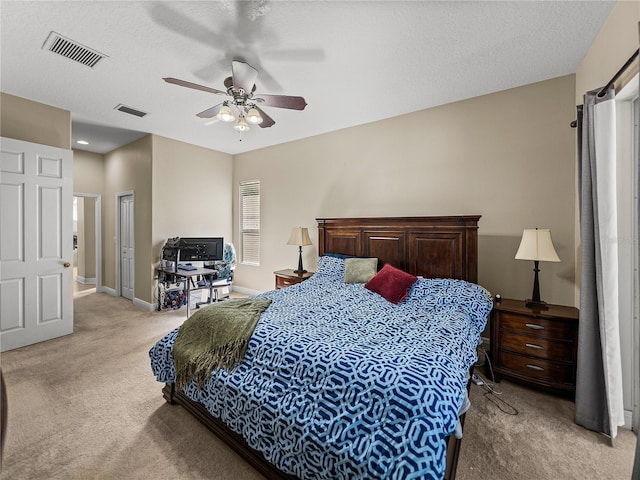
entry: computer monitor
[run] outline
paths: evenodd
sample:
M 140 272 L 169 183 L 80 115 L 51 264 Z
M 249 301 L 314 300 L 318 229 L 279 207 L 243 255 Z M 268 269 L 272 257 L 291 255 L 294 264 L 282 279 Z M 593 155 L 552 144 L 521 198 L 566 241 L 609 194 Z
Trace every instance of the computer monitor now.
M 223 256 L 224 239 L 221 237 L 213 237 L 211 238 L 181 238 L 180 247 L 180 261 L 211 261 L 222 260 Z
M 163 260 L 167 260 L 175 263 L 177 269 L 177 262 L 205 261 L 210 262 L 223 259 L 224 237 L 199 237 L 195 238 L 176 237 L 168 239 L 163 249 Z

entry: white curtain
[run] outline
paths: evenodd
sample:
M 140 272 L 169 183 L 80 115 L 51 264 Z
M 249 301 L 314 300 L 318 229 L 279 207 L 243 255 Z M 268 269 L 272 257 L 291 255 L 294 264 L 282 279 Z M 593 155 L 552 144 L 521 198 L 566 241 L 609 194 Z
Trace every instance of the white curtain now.
M 624 416 L 618 306 L 618 261 L 617 232 L 615 91 L 611 89 L 604 98 L 598 98 L 597 91 L 587 92 L 580 121 L 580 165 L 581 279 L 581 299 L 578 356 L 578 370 L 576 384 L 576 422 L 590 429 L 602 432 L 615 438 L 618 426 L 624 425 Z

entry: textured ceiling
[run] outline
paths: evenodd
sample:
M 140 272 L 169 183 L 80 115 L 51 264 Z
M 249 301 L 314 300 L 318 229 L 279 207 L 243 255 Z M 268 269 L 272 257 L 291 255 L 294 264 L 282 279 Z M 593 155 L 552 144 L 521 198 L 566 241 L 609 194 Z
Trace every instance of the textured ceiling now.
M 616 2 L 592 1 L 545 2 L 313 1 L 122 2 L 78 1 L 4 2 L 0 3 L 1 39 L 0 89 L 4 92 L 72 111 L 73 135 L 102 135 L 82 149 L 104 153 L 148 132 L 234 154 L 408 113 L 442 104 L 574 73 Z M 225 97 L 164 83 L 163 77 L 175 77 L 222 90 L 233 59 L 243 59 L 259 70 L 256 92 L 305 96 L 308 105 L 303 112 L 263 107 L 277 124 L 265 129 L 254 127 L 240 138 L 230 125 L 220 122 L 208 125 L 194 115 L 222 101 Z M 108 56 L 92 69 L 41 48 L 51 30 Z M 114 109 L 120 103 L 149 113 L 141 119 Z

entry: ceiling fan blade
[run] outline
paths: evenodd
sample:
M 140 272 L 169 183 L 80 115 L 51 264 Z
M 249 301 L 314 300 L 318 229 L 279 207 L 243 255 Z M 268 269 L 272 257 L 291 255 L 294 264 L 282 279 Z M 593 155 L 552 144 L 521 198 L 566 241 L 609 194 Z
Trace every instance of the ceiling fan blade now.
M 197 114 L 198 117 L 203 118 L 210 118 L 215 117 L 218 113 L 223 104 L 223 102 L 212 107 Z
M 165 82 L 185 87 L 203 91 L 205 92 L 223 95 L 227 95 L 227 93 L 219 90 L 197 84 L 190 82 L 170 77 L 162 78 Z
M 253 100 L 261 105 L 266 106 L 299 110 L 303 110 L 307 105 L 307 104 L 304 98 L 299 96 L 273 95 L 263 94 L 259 94 L 258 97 Z
M 220 51 L 225 51 L 230 47 L 227 34 L 217 33 L 215 29 L 209 27 L 180 12 L 180 7 L 170 7 L 167 2 L 148 2 L 152 5 L 147 9 L 150 16 L 154 23 L 175 33 L 182 36 L 196 41 L 210 48 L 214 44 Z
M 260 81 L 262 86 L 265 91 L 282 92 L 283 90 L 282 85 L 271 75 L 269 71 L 262 66 L 260 66 Z
M 234 87 L 238 88 L 242 88 L 245 92 L 250 93 L 254 87 L 258 74 L 257 70 L 247 63 L 239 61 L 232 61 L 232 74 Z
M 262 128 L 267 128 L 273 126 L 276 122 L 260 108 L 256 106 L 255 108 L 258 110 L 263 119 L 263 121 L 258 125 Z

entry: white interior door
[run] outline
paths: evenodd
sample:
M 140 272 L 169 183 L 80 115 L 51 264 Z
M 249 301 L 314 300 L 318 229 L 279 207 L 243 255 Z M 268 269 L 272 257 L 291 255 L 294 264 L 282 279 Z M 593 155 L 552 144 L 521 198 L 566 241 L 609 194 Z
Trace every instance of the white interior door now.
M 133 195 L 120 196 L 120 261 L 121 283 L 121 296 L 133 300 L 134 292 L 134 258 L 135 254 L 134 245 L 134 202 Z
M 72 209 L 73 151 L 5 138 L 0 138 L 0 350 L 5 351 L 62 336 L 73 332 L 72 264 L 73 246 Z

